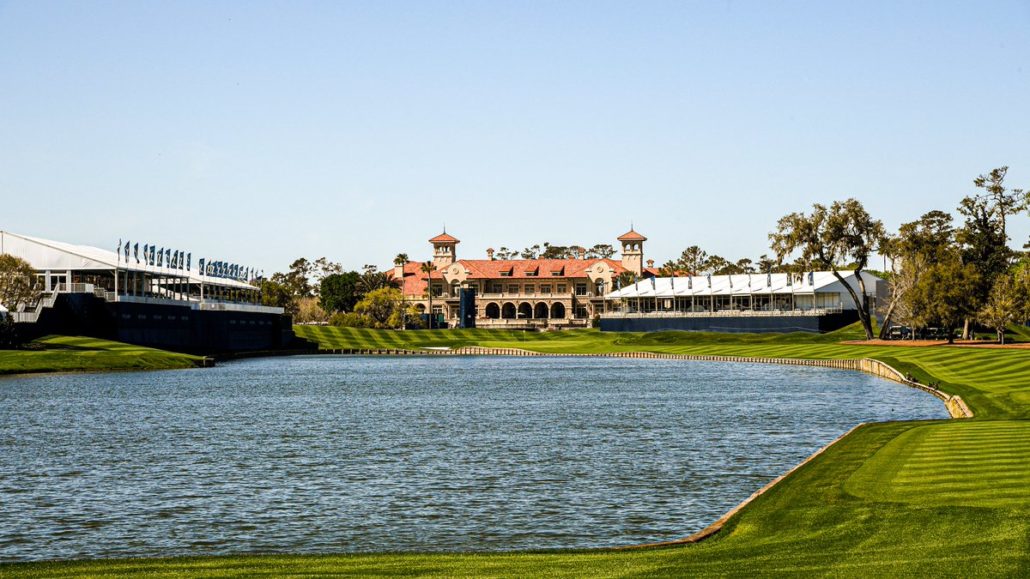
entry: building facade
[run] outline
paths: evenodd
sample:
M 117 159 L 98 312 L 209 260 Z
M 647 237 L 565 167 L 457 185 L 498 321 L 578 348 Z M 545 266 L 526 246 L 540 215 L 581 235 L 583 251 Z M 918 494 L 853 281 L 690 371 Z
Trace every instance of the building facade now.
M 618 237 L 621 249 L 620 259 L 586 258 L 584 249 L 577 247 L 577 257 L 570 259 L 494 259 L 492 250 L 487 250 L 486 259 L 459 259 L 457 253 L 458 239 L 445 232 L 431 239 L 433 271 L 427 275 L 422 262 L 414 261 L 395 265 L 390 274 L 408 301 L 422 312 L 442 316 L 449 327 L 456 327 L 459 322 L 461 289 L 475 290 L 474 318 L 476 327 L 555 329 L 589 326 L 592 319 L 605 311 L 604 295 L 613 290 L 620 275 L 627 272 L 639 277 L 653 275 L 655 270 L 644 267 L 644 236 L 632 230 Z

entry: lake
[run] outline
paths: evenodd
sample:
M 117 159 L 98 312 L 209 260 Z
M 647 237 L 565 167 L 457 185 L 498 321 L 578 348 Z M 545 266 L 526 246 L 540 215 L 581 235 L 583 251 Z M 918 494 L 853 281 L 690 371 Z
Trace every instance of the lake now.
M 942 403 L 929 394 L 860 373 L 811 367 L 623 358 L 370 357 L 310 356 L 232 361 L 211 369 L 12 377 L 0 379 L 0 561 L 77 558 L 291 552 L 472 551 L 613 546 L 679 538 L 695 532 L 859 422 L 948 417 Z

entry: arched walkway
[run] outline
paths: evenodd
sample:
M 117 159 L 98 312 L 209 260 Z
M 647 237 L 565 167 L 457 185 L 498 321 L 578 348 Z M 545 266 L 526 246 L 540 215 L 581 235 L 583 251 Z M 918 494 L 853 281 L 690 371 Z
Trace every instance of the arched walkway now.
M 548 318 L 548 314 L 549 312 L 547 304 L 542 302 L 536 304 L 533 318 L 544 319 Z
M 564 319 L 566 316 L 566 310 L 565 306 L 561 303 L 556 303 L 551 306 L 551 319 Z
M 532 318 L 533 312 L 532 306 L 526 302 L 521 302 L 518 307 L 518 319 L 527 319 Z
M 501 317 L 505 319 L 514 319 L 516 316 L 516 308 L 514 304 L 510 302 L 504 304 L 501 310 Z
M 499 304 L 490 302 L 486 305 L 485 312 L 486 317 L 492 319 L 499 319 L 501 314 Z

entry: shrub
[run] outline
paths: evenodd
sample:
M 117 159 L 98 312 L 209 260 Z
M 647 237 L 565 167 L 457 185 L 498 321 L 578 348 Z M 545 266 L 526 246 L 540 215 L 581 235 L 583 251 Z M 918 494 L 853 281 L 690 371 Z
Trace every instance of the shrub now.
M 371 320 L 366 316 L 355 313 L 345 313 L 341 312 L 332 315 L 329 320 L 330 325 L 338 327 L 343 327 L 364 328 L 371 327 Z

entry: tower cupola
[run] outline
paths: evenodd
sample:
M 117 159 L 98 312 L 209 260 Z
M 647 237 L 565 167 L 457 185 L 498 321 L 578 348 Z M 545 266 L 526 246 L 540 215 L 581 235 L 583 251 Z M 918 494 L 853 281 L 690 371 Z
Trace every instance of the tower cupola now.
M 621 254 L 621 262 L 623 267 L 639 276 L 643 274 L 643 244 L 647 239 L 646 237 L 637 232 L 631 227 L 630 231 L 616 238 L 621 244 L 622 249 Z
M 437 269 L 440 270 L 452 264 L 456 259 L 456 245 L 461 242 L 456 238 L 448 234 L 445 229 L 443 233 L 432 238 L 428 241 L 433 245 L 433 262 Z

